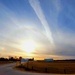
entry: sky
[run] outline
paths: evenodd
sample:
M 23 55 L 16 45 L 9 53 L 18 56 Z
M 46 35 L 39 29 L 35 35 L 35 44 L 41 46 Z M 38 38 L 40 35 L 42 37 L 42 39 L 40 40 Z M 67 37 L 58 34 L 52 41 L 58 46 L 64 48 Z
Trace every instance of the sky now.
M 40 59 L 46 58 L 61 59 L 74 59 L 75 57 L 75 0 L 0 0 L 0 57 L 17 56 L 28 57 L 28 58 L 32 57 Z M 35 49 L 31 52 L 30 53 L 26 52 L 25 47 L 27 47 L 27 43 L 28 45 L 28 49 L 30 46 L 30 50 L 31 48 L 33 49 L 32 47 L 35 43 Z M 31 43 L 28 44 L 28 42 L 29 42 Z

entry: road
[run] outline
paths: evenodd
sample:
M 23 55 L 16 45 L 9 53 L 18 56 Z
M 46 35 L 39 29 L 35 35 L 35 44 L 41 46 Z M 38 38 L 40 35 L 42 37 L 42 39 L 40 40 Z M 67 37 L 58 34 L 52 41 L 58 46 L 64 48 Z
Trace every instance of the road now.
M 22 72 L 22 71 L 15 70 L 12 67 L 15 66 L 15 64 L 7 64 L 7 65 L 0 66 L 0 75 L 62 75 L 62 74 L 43 74 L 43 73 L 31 73 L 31 72 Z M 64 73 L 63 75 L 65 75 Z M 66 75 L 68 75 L 67 73 Z M 69 74 L 69 75 L 71 75 Z M 75 74 L 74 75 L 75 75 Z

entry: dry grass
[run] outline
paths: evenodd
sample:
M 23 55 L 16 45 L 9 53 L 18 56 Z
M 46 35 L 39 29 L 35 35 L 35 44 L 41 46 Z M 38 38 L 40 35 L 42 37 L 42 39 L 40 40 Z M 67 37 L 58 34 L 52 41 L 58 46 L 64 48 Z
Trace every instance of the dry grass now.
M 71 74 L 71 73 L 75 73 L 75 62 L 27 62 L 29 63 L 24 63 L 23 66 L 24 68 L 35 71 L 40 72 L 54 73 L 62 73 L 62 74 L 66 73 Z
M 0 61 L 0 65 L 3 65 L 8 64 L 13 62 L 5 61 Z

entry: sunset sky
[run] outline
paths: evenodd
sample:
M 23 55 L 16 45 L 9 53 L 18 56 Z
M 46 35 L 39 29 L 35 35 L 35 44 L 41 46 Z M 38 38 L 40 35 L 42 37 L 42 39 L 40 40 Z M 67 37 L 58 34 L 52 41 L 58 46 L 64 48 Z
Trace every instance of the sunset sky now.
M 75 58 L 75 0 L 0 0 L 0 57 L 17 56 L 28 57 L 32 57 L 40 59 L 45 58 L 63 59 L 68 59 Z

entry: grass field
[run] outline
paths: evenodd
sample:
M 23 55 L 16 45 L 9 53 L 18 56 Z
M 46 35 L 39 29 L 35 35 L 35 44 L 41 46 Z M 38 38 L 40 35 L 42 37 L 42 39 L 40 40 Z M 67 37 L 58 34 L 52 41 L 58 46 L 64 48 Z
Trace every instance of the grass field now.
M 75 74 L 75 62 L 36 62 L 38 61 L 35 62 L 34 61 L 30 62 L 24 63 L 22 67 L 25 69 L 32 71 L 40 72 L 47 73 L 54 73 L 65 74 L 63 73 L 68 74 Z

